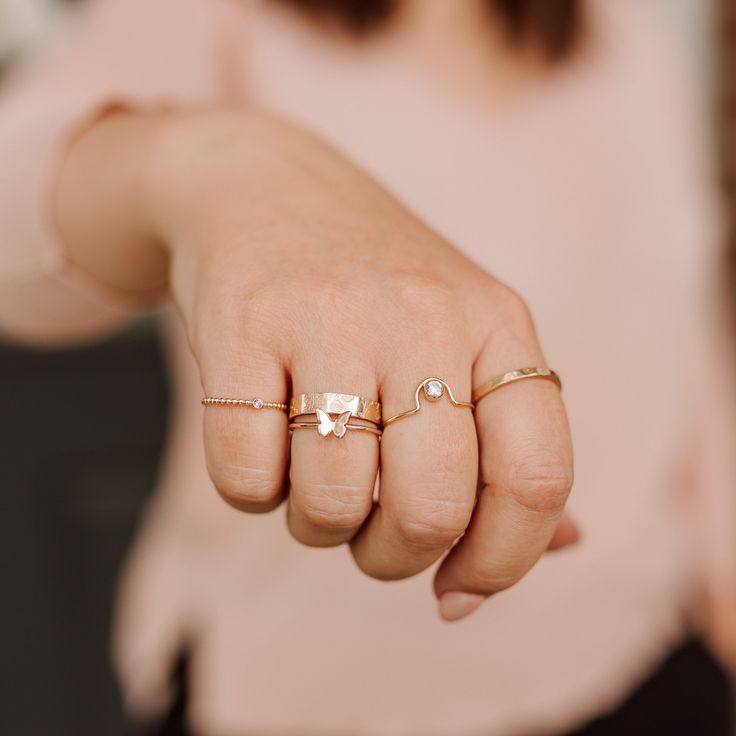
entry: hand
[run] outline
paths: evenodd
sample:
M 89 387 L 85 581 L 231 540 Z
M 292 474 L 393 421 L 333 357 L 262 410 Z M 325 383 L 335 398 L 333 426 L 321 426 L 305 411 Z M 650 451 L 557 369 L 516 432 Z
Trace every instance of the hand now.
M 283 570 L 301 561 L 305 568 L 309 561 L 284 540 L 281 516 L 251 517 L 233 512 L 211 490 L 202 447 L 198 398 L 200 390 L 198 373 L 177 325 L 167 321 L 166 341 L 174 368 L 172 390 L 174 414 L 159 484 L 125 565 L 115 607 L 114 660 L 128 711 L 146 720 L 164 716 L 172 698 L 172 671 L 181 653 L 187 654 L 187 720 L 198 733 L 245 733 L 251 724 L 245 723 L 242 695 L 253 678 L 252 646 L 259 633 L 252 614 L 259 609 L 263 591 L 271 589 L 270 577 L 274 569 Z M 324 592 L 334 588 L 334 575 L 349 574 L 349 566 L 333 564 L 341 555 L 330 562 L 328 580 L 320 574 L 314 584 Z M 264 564 L 258 553 L 273 535 L 281 535 L 278 560 Z M 564 516 L 555 536 L 555 545 L 573 542 L 574 529 Z M 273 610 L 292 607 L 277 593 L 278 587 L 271 590 Z
M 249 519 L 230 510 L 210 489 L 203 461 L 199 424 L 187 421 L 178 423 L 171 438 L 162 481 L 127 560 L 115 607 L 114 662 L 128 712 L 146 721 L 162 718 L 170 707 L 173 695 L 172 672 L 181 654 L 187 654 L 187 721 L 197 734 L 247 733 L 248 708 L 243 709 L 243 695 L 253 678 L 253 662 L 250 653 L 259 634 L 250 619 L 260 597 L 259 580 L 268 588 L 267 575 L 253 575 L 248 566 L 259 564 L 253 556 L 261 538 L 283 533 L 280 518 Z M 287 551 L 277 564 L 282 567 L 293 562 L 294 551 Z M 185 468 L 181 467 L 182 451 L 193 461 Z M 274 610 L 284 602 L 273 599 Z
M 149 228 L 169 253 L 168 280 L 186 325 L 206 395 L 286 401 L 291 392 L 330 391 L 380 398 L 387 417 L 412 407 L 415 386 L 428 375 L 444 378 L 461 400 L 470 400 L 472 388 L 507 370 L 545 363 L 528 309 L 518 294 L 476 266 L 412 215 L 375 182 L 317 139 L 277 121 L 240 112 L 207 111 L 169 115 L 157 122 L 151 164 L 145 168 L 143 204 L 135 207 L 138 230 Z M 510 586 L 529 570 L 551 541 L 572 483 L 572 455 L 568 425 L 558 389 L 549 381 L 529 380 L 508 386 L 480 401 L 474 413 L 442 402 L 425 406 L 417 415 L 387 427 L 380 444 L 373 435 L 351 431 L 340 442 L 307 430 L 295 432 L 290 445 L 285 414 L 214 407 L 205 411 L 205 447 L 210 477 L 226 501 L 243 510 L 258 512 L 271 510 L 287 497 L 290 533 L 307 545 L 326 546 L 349 542 L 358 566 L 370 576 L 388 580 L 414 575 L 449 551 L 437 573 L 435 587 L 444 617 L 460 617 L 486 596 Z M 372 503 L 380 452 L 380 502 Z M 103 126 L 87 137 L 88 151 L 95 150 L 94 135 L 105 137 Z M 83 136 L 71 158 L 85 159 Z

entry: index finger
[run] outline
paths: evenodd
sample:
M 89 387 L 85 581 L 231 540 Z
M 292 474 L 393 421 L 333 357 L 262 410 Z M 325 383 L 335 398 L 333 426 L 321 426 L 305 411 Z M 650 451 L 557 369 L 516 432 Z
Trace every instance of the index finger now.
M 475 412 L 480 451 L 481 481 L 476 507 L 466 533 L 440 566 L 435 581 L 435 591 L 440 601 L 440 614 L 447 619 L 459 618 L 474 609 L 483 598 L 511 586 L 530 570 L 548 546 L 560 520 L 573 480 L 573 455 L 568 420 L 558 387 L 550 380 L 529 378 L 507 385 L 479 400 Z M 530 319 L 520 331 L 498 330 L 488 341 L 474 368 L 474 385 L 478 387 L 495 376 L 515 369 L 546 365 Z

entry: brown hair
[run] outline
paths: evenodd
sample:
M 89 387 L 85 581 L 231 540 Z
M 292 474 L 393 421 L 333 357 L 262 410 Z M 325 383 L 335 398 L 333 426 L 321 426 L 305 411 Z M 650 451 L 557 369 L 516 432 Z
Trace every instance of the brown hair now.
M 579 36 L 582 22 L 581 0 L 484 0 L 490 14 L 502 24 L 509 40 L 516 48 L 535 48 L 552 60 L 564 58 L 572 49 Z M 376 30 L 386 24 L 397 10 L 397 0 L 281 0 L 321 20 L 337 22 L 352 33 L 364 35 Z

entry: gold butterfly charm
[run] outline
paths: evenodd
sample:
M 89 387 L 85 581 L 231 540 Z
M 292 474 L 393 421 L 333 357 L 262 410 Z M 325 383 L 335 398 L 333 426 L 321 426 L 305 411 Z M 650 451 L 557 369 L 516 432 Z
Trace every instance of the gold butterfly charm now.
M 327 437 L 331 433 L 338 438 L 344 437 L 347 431 L 348 422 L 352 414 L 351 410 L 340 414 L 334 421 L 326 412 L 321 409 L 317 408 L 316 413 L 319 421 L 318 432 L 323 437 Z

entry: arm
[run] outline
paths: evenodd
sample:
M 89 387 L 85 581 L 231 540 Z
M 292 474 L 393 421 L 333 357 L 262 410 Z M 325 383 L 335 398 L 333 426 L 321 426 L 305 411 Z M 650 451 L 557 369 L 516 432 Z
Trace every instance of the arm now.
M 44 344 L 86 339 L 115 327 L 141 308 L 149 295 L 108 289 L 83 269 L 77 268 L 60 242 L 53 218 L 52 192 L 60 161 L 72 139 L 109 109 L 160 110 L 183 105 L 206 104 L 227 95 L 226 86 L 221 77 L 218 49 L 226 42 L 226 28 L 232 27 L 233 5 L 215 0 L 99 0 L 89 3 L 68 37 L 26 66 L 15 79 L 6 80 L 0 100 L 0 331 L 19 339 Z
M 443 377 L 462 400 L 495 375 L 545 362 L 528 309 L 512 290 L 476 266 L 414 216 L 377 183 L 316 137 L 258 112 L 221 104 L 197 104 L 190 94 L 155 112 L 142 112 L 112 97 L 90 96 L 112 111 L 93 115 L 68 140 L 52 186 L 53 213 L 66 264 L 103 291 L 134 302 L 168 288 L 184 322 L 205 394 L 285 402 L 290 392 L 332 391 L 382 399 L 385 417 L 407 409 L 419 381 L 430 375 Z M 320 437 L 314 430 L 289 434 L 286 414 L 211 407 L 204 414 L 205 452 L 210 476 L 224 499 L 241 509 L 263 513 L 287 499 L 287 520 L 292 535 L 309 546 L 329 546 L 349 542 L 358 566 L 373 578 L 396 579 L 416 574 L 444 556 L 434 585 L 442 616 L 452 619 L 465 615 L 487 596 L 514 584 L 531 568 L 553 539 L 573 479 L 570 435 L 560 393 L 550 381 L 520 381 L 482 400 L 474 413 L 443 401 L 387 428 L 379 446 L 375 436 L 355 431 L 341 439 Z M 119 61 L 121 79 L 133 68 L 132 84 L 147 74 L 131 51 Z M 42 310 L 44 328 L 66 329 L 68 314 Z M 372 504 L 380 447 L 381 501 Z M 161 77 L 168 89 L 182 72 L 177 67 Z M 104 54 L 86 56 L 86 67 L 97 69 Z M 150 19 L 139 4 L 132 17 Z M 17 290 L 28 307 L 38 303 Z M 178 0 L 167 17 L 178 18 Z M 107 38 L 123 35 L 114 25 Z M 109 8 L 120 11 L 121 3 L 110 0 Z M 24 195 L 21 209 L 34 199 Z M 212 59 L 197 59 L 207 69 Z
M 76 140 L 58 177 L 57 220 L 72 259 L 110 288 L 128 291 L 168 283 L 186 326 L 206 395 L 287 399 L 286 375 L 296 393 L 326 384 L 366 396 L 382 395 L 387 416 L 397 413 L 425 374 L 446 375 L 468 395 L 471 381 L 478 384 L 514 366 L 544 363 L 528 313 L 516 295 L 468 261 L 415 218 L 376 183 L 319 140 L 305 132 L 253 111 L 210 107 L 151 116 L 110 115 Z M 390 579 L 410 576 L 436 561 L 466 528 L 473 513 L 476 520 L 440 567 L 435 590 L 447 618 L 457 618 L 481 601 L 484 594 L 513 585 L 551 542 L 571 482 L 569 432 L 557 389 L 550 382 L 523 382 L 481 402 L 476 413 L 480 433 L 477 440 L 471 414 L 455 410 L 439 425 L 418 414 L 416 424 L 424 438 L 389 427 L 381 444 L 382 504 L 370 511 L 379 450 L 374 438 L 356 447 L 350 459 L 321 462 L 312 445 L 322 439 L 308 431 L 292 437 L 287 519 L 293 536 L 306 544 L 321 546 L 350 542 L 359 567 L 374 577 Z M 210 475 L 223 496 L 235 507 L 256 512 L 272 509 L 286 497 L 287 417 L 275 413 L 253 416 L 214 410 L 205 413 L 205 447 Z M 481 443 L 484 480 L 494 488 L 476 499 L 478 438 Z M 426 444 L 435 446 L 432 464 L 425 461 Z M 93 207 L 86 195 L 95 180 Z M 106 236 L 113 222 L 115 238 Z

